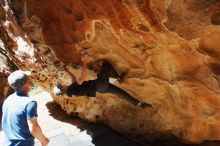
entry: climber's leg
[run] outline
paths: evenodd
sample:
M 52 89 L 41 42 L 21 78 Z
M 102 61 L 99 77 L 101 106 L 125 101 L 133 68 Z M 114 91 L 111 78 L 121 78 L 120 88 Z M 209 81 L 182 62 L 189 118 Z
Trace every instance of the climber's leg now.
M 114 85 L 109 83 L 108 88 L 105 90 L 100 92 L 103 93 L 112 93 L 120 96 L 121 97 L 122 97 L 126 100 L 132 104 L 136 106 L 137 105 L 141 106 L 143 108 L 152 107 L 152 105 L 150 104 L 141 102 L 136 99 L 129 94 L 127 92 L 120 88 Z M 101 91 L 96 91 L 99 92 Z

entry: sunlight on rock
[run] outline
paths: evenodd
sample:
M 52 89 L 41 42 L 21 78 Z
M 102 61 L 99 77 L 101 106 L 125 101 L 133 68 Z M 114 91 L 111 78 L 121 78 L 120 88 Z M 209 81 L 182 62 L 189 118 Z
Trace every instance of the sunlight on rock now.
M 28 54 L 29 58 L 27 60 L 31 62 L 32 63 L 34 63 L 35 59 L 36 60 L 34 56 L 34 50 L 33 46 L 28 45 L 27 42 L 25 42 L 21 37 L 17 37 L 19 38 L 16 38 L 16 41 L 18 46 L 18 50 L 16 51 L 16 55 L 21 56 L 23 56 L 23 54 Z

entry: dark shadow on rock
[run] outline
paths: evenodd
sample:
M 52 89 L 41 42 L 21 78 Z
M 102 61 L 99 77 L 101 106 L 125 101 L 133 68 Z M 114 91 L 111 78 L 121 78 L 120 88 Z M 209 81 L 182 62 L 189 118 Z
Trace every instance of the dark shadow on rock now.
M 68 123 L 76 126 L 82 130 L 85 130 L 92 126 L 93 124 L 88 123 L 80 119 L 81 118 L 71 116 L 67 114 L 66 113 L 65 111 L 61 109 L 61 108 L 57 103 L 53 102 L 48 102 L 46 105 L 47 109 L 48 108 L 50 115 L 51 116 L 55 119 L 59 120 L 60 121 Z
M 203 142 L 205 143 L 198 145 L 201 146 L 220 146 L 220 141 L 206 141 L 208 142 Z
M 190 144 L 188 144 L 180 143 L 179 141 L 175 140 L 170 140 L 166 141 L 156 141 L 149 145 L 152 146 L 220 146 L 220 141 L 207 141 L 201 144 L 194 145 Z
M 0 120 L 0 131 L 2 131 L 1 122 L 1 117 Z M 0 115 L 2 118 L 2 113 L 0 111 Z
M 137 141 L 133 140 L 130 138 L 124 136 L 108 127 L 103 125 L 97 124 L 89 129 L 88 129 L 87 133 L 92 137 L 93 141 L 92 141 L 95 145 L 96 146 L 143 146 L 145 145 Z M 147 145 L 145 146 L 149 146 L 151 145 Z
M 220 25 L 220 12 L 217 13 L 211 16 L 211 23 L 215 25 Z
M 87 130 L 87 133 L 92 137 L 94 145 L 97 146 L 104 146 L 102 145 L 109 146 L 142 146 L 144 145 L 136 141 L 129 139 L 129 138 L 122 135 L 108 127 L 103 125 L 89 123 L 76 117 L 72 117 L 67 114 L 64 110 L 62 110 L 60 106 L 54 102 L 48 102 L 46 105 L 48 109 L 51 116 L 56 119 L 60 121 L 68 123 L 76 126 L 82 130 Z M 217 141 L 205 142 L 202 144 L 194 145 L 186 144 L 182 143 L 177 140 L 166 140 L 162 141 L 158 140 L 151 143 L 143 144 L 146 146 L 220 146 L 220 141 Z
M 108 127 L 103 125 L 89 123 L 80 119 L 76 117 L 73 117 L 67 114 L 66 113 L 64 110 L 62 110 L 60 106 L 54 102 L 49 102 L 45 105 L 48 109 L 50 114 L 53 118 L 63 122 L 65 122 L 73 125 L 76 126 L 82 130 L 87 130 L 87 133 L 92 137 L 93 141 L 92 141 L 95 145 L 96 146 L 142 146 L 141 144 L 130 139 L 120 134 Z
M 2 126 L 1 128 L 2 123 L 1 125 L 2 119 L 2 105 L 0 105 L 0 131 L 2 131 Z

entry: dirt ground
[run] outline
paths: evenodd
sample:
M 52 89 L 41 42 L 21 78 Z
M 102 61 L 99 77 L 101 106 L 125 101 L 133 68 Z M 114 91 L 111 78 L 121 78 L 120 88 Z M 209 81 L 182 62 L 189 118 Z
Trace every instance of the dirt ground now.
M 72 117 L 68 116 L 60 107 L 60 106 L 55 103 L 49 93 L 45 92 L 41 92 L 41 93 L 35 95 L 34 98 L 37 101 L 38 105 L 38 120 L 41 127 L 45 135 L 50 138 L 60 134 L 64 134 L 67 138 L 71 138 L 72 136 L 76 135 L 90 127 L 90 124 L 85 122 L 85 121 L 78 119 L 80 118 Z

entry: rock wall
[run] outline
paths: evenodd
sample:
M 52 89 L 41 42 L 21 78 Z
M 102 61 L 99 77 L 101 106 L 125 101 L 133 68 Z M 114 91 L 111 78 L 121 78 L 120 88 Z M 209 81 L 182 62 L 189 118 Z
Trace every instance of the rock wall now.
M 4 87 L 7 87 L 7 80 L 5 80 L 5 78 L 2 73 L 0 76 L 1 77 L 0 80 L 1 81 L 0 86 L 1 87 L 0 92 L 0 108 L 2 106 L 4 100 L 5 94 Z M 0 110 L 1 110 L 2 109 L 0 109 Z
M 89 55 L 89 64 L 90 70 L 88 80 L 96 78 L 96 74 L 100 67 L 100 63 L 104 60 L 110 62 L 119 74 L 124 74 L 122 83 L 115 83 L 115 85 L 125 90 L 140 101 L 144 101 L 152 104 L 153 108 L 143 110 L 128 103 L 118 96 L 113 94 L 97 94 L 96 98 L 78 97 L 58 97 L 54 96 L 54 100 L 68 113 L 89 121 L 103 123 L 122 133 L 143 141 L 157 138 L 174 136 L 186 142 L 193 143 L 199 143 L 205 140 L 220 140 L 220 114 L 219 110 L 220 98 L 219 82 L 220 78 L 220 50 L 219 46 L 220 18 L 220 2 L 215 0 L 206 1 L 194 0 L 113 0 L 109 1 L 105 0 L 88 1 L 84 0 L 37 0 L 11 0 L 7 1 L 1 0 L 0 14 L 1 22 L 1 29 L 4 35 L 1 39 L 8 54 L 19 68 L 31 70 L 33 74 L 33 79 L 50 91 L 57 80 L 67 85 L 72 82 L 73 75 L 78 77 L 81 70 L 80 51 Z

